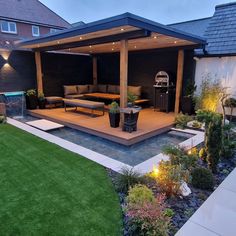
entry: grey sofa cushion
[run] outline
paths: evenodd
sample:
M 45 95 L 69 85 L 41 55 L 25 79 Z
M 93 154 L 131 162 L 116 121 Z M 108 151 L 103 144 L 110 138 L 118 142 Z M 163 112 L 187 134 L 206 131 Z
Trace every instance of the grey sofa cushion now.
M 67 95 L 73 94 L 77 94 L 77 87 L 74 85 L 66 85 L 68 86 L 64 86 L 64 93 L 65 97 Z
M 89 93 L 93 93 L 97 92 L 97 85 L 88 85 L 89 87 Z
M 130 93 L 138 97 L 138 99 L 141 98 L 141 86 L 128 86 L 128 93 Z
M 107 93 L 107 85 L 104 85 L 100 84 L 98 85 L 97 86 L 97 92 L 103 93 Z
M 113 94 L 118 94 L 118 87 L 120 86 L 114 85 L 108 85 L 107 92 Z
M 89 92 L 89 88 L 88 85 L 77 85 L 77 88 L 78 94 L 85 94 Z

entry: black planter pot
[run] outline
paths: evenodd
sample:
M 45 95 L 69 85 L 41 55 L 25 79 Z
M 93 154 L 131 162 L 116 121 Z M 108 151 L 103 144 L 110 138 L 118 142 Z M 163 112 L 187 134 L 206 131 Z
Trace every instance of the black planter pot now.
M 181 110 L 183 114 L 187 114 L 191 115 L 194 114 L 194 107 L 195 105 L 192 97 L 183 97 L 182 99 L 181 106 Z
M 26 96 L 26 101 L 27 109 L 28 109 L 32 110 L 37 109 L 38 101 L 38 100 L 37 96 L 33 95 L 29 95 L 31 96 Z
M 109 113 L 110 126 L 114 128 L 115 128 L 119 127 L 120 119 L 120 113 Z
M 45 109 L 46 105 L 46 99 L 42 99 L 44 100 L 41 99 L 39 100 L 38 101 L 39 109 Z

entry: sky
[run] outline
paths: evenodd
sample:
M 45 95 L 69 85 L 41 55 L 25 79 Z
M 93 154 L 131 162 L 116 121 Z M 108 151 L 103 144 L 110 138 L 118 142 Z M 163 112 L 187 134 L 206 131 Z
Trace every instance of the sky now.
M 212 16 L 216 5 L 230 2 L 230 0 L 39 0 L 44 4 L 61 16 L 70 23 L 74 23 L 79 21 L 83 21 L 86 23 L 102 19 L 124 13 L 129 12 L 158 22 L 163 24 L 167 24 L 184 21 L 201 18 Z

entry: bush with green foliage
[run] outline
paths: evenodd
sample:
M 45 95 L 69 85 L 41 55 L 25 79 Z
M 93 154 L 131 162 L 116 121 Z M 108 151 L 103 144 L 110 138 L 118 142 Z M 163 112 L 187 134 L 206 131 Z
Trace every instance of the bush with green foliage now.
M 203 80 L 201 86 L 201 92 L 199 96 L 197 97 L 196 102 L 196 110 L 200 109 L 209 111 L 216 112 L 216 111 L 221 99 L 221 95 L 223 90 L 223 88 L 219 79 L 214 78 L 213 79 L 211 74 L 207 74 Z
M 131 187 L 132 187 L 137 184 L 141 184 L 145 182 L 144 179 L 144 177 L 138 172 L 133 169 L 134 168 L 123 167 L 121 171 L 121 174 L 116 177 L 115 182 L 116 187 L 118 191 L 120 191 L 124 193 L 127 193 Z
M 37 93 L 35 89 L 29 89 L 28 91 L 27 89 L 26 96 L 36 96 Z
M 223 131 L 222 135 L 223 135 L 222 141 L 222 145 L 221 156 L 224 158 L 228 159 L 233 157 L 236 150 L 236 135 L 232 130 L 232 125 L 224 125 L 223 127 Z
M 168 197 L 172 196 L 177 195 L 180 193 L 180 187 L 183 181 L 188 182 L 189 176 L 189 172 L 188 170 L 184 170 L 181 165 L 172 165 L 170 161 L 162 161 L 159 163 L 158 170 L 158 175 L 157 173 L 154 177 L 154 174 L 153 177 L 156 181 L 162 193 L 164 193 Z
M 128 92 L 127 97 L 128 103 L 134 104 L 135 102 L 138 98 L 137 96 L 130 92 Z
M 185 149 L 171 145 L 169 146 L 164 147 L 163 152 L 165 154 L 169 156 L 171 165 L 181 165 L 183 169 L 188 170 L 190 170 L 195 167 L 197 163 L 198 157 L 192 150 L 191 153 L 188 153 Z
M 109 106 L 109 112 L 115 114 L 116 113 L 120 113 L 120 112 L 119 104 L 118 103 L 114 101 L 115 102 L 112 102 Z
M 2 124 L 6 123 L 6 117 L 2 115 L 0 115 L 0 124 Z
M 224 107 L 229 107 L 230 109 L 230 121 L 232 121 L 233 113 L 233 111 L 236 107 L 236 99 L 234 98 L 229 98 L 227 99 L 226 99 L 224 103 Z
M 214 179 L 213 175 L 210 170 L 209 170 L 205 168 L 199 167 L 201 168 L 195 168 L 192 172 L 191 174 L 192 178 L 192 185 L 196 188 L 202 189 L 205 190 L 212 190 L 214 186 Z
M 221 153 L 222 147 L 222 117 L 220 116 L 215 116 L 209 124 L 207 129 L 206 132 L 206 137 L 205 144 L 207 156 L 207 160 L 209 168 L 211 169 L 213 173 L 217 173 L 217 168 Z
M 154 195 L 151 189 L 150 189 L 146 186 L 141 184 L 137 184 L 128 191 L 127 201 L 129 205 L 136 204 L 143 205 L 145 203 L 149 202 L 153 202 L 155 199 Z
M 128 218 L 128 223 L 130 227 L 130 231 L 132 231 L 128 233 L 131 235 L 137 235 L 160 236 L 168 236 L 169 234 L 171 223 L 171 217 L 166 211 L 167 206 L 165 203 L 165 196 L 161 194 L 161 195 L 156 196 L 158 197 L 152 201 L 148 201 L 143 203 L 143 205 L 137 204 L 128 204 L 126 211 Z
M 209 168 L 211 169 L 213 173 L 217 173 L 217 166 L 220 158 L 222 146 L 222 116 L 221 114 L 210 111 L 204 110 L 198 110 L 197 113 L 197 117 L 201 122 L 205 122 L 205 150 L 207 154 L 207 160 Z
M 191 116 L 183 114 L 184 113 L 179 113 L 175 118 L 175 122 L 176 128 L 183 129 L 185 129 L 187 127 L 187 123 L 190 121 L 194 120 L 193 119 Z
M 205 148 L 204 147 L 200 149 L 199 153 L 199 157 L 202 161 L 206 162 L 207 160 L 207 154 Z

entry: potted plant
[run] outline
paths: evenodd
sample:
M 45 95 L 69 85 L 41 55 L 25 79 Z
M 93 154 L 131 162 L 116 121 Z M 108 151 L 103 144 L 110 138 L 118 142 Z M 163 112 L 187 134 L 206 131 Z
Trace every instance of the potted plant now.
M 114 102 L 111 103 L 109 107 L 109 114 L 110 126 L 114 128 L 115 128 L 119 127 L 120 119 L 120 111 L 118 103 L 114 101 Z
M 230 118 L 230 121 L 232 121 L 233 116 L 233 112 L 236 107 L 236 99 L 231 97 L 232 98 L 227 98 L 229 99 L 225 100 L 224 107 L 230 108 L 230 116 L 229 114 Z
M 41 91 L 38 95 L 38 101 L 39 109 L 45 109 L 46 105 L 46 100 L 44 95 Z
M 196 90 L 196 86 L 193 81 L 189 81 L 185 89 L 185 94 L 182 98 L 181 105 L 181 109 L 183 114 L 187 114 L 192 115 L 194 112 L 195 103 L 194 100 L 194 93 Z
M 127 98 L 128 102 L 127 106 L 129 107 L 133 107 L 135 105 L 135 101 L 136 101 L 138 97 L 132 93 L 128 92 L 128 94 Z
M 38 102 L 37 93 L 36 95 L 36 91 L 35 89 L 31 89 L 27 91 L 26 94 L 26 101 L 27 109 L 34 110 L 32 109 L 37 109 Z

